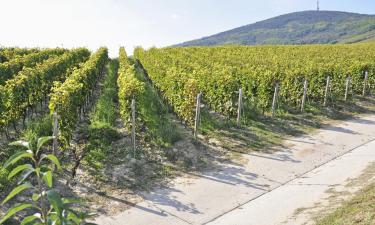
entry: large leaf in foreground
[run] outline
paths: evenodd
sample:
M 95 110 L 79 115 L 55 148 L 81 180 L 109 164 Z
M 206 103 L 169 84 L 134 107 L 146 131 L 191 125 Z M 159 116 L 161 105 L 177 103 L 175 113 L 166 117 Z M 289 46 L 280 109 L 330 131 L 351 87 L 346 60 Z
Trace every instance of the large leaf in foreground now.
M 32 158 L 33 156 L 33 154 L 29 152 L 21 152 L 17 153 L 10 157 L 5 163 L 3 167 L 6 169 L 7 168 L 11 165 L 13 165 L 19 161 L 20 159 L 25 158 Z
M 26 165 L 21 165 L 17 167 L 10 172 L 8 176 L 8 179 L 10 179 L 17 175 L 19 173 L 27 169 L 32 170 L 33 170 L 33 166 L 30 164 L 24 164 Z
M 8 194 L 8 195 L 2 203 L 2 205 L 3 205 L 14 197 L 21 192 L 31 188 L 34 188 L 32 187 L 34 186 L 29 183 L 25 183 L 27 184 L 23 184 L 18 186 L 12 190 L 10 194 Z
M 25 209 L 35 207 L 31 204 L 26 204 L 28 203 L 24 204 L 17 205 L 8 210 L 8 211 L 0 221 L 0 224 L 2 224 L 7 220 L 17 213 Z
M 42 157 L 42 161 L 44 159 L 48 159 L 57 166 L 58 169 L 61 170 L 61 166 L 59 161 L 57 157 L 55 155 L 51 154 L 47 155 L 43 155 Z

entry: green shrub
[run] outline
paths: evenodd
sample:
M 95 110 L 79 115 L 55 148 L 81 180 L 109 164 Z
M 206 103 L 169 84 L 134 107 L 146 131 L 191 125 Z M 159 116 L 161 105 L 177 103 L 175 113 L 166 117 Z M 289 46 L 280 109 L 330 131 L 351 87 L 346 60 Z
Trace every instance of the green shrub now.
M 30 198 L 24 198 L 15 204 L 1 217 L 0 224 L 4 223 L 18 213 L 27 209 L 30 210 L 27 216 L 22 218 L 22 224 L 39 224 L 43 225 L 58 224 L 66 224 L 79 225 L 86 224 L 85 219 L 89 218 L 91 214 L 76 210 L 74 206 L 80 205 L 80 201 L 76 199 L 72 199 L 64 198 L 53 188 L 54 184 L 54 174 L 55 168 L 61 170 L 60 162 L 55 155 L 46 153 L 44 146 L 47 142 L 51 141 L 53 137 L 38 138 L 36 146 L 32 146 L 29 142 L 23 141 L 12 142 L 11 145 L 21 147 L 23 150 L 10 157 L 4 165 L 4 168 L 13 168 L 7 178 L 11 179 L 19 176 L 18 186 L 13 189 L 1 203 L 2 206 L 12 200 L 18 195 L 29 190 Z M 19 165 L 20 160 L 29 162 L 28 163 Z

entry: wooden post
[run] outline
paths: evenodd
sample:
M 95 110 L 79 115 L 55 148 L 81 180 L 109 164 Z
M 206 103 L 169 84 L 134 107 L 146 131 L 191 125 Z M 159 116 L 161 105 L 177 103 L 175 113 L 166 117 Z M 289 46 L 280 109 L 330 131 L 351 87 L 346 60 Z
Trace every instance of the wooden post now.
M 77 113 L 76 111 L 77 115 L 77 117 L 80 121 L 81 115 L 80 114 L 80 110 L 81 109 L 77 108 Z
M 305 103 L 306 99 L 308 86 L 308 82 L 307 78 L 305 78 L 304 85 L 304 90 L 302 99 L 301 108 L 301 112 L 305 111 L 304 110 Z
M 195 118 L 194 135 L 195 140 L 197 137 L 198 129 L 200 118 L 200 111 L 201 99 L 202 93 L 200 93 L 197 95 L 196 106 L 196 113 Z
M 272 117 L 274 117 L 275 116 L 277 103 L 279 91 L 279 83 L 276 83 L 274 94 L 273 98 L 272 109 Z
M 347 101 L 349 91 L 350 81 L 351 79 L 349 75 L 346 79 L 346 83 L 345 94 L 345 99 L 343 100 Z
M 82 106 L 80 112 L 80 120 L 81 122 L 84 118 L 85 110 L 84 111 L 84 106 Z
M 366 70 L 365 75 L 364 81 L 363 92 L 363 96 L 366 96 L 366 92 L 368 81 L 368 73 Z
M 241 123 L 241 117 L 243 102 L 243 95 L 242 88 L 240 88 L 239 91 L 238 105 L 237 116 L 237 126 L 240 127 Z
M 58 117 L 57 112 L 54 112 L 53 115 L 53 139 L 52 154 L 56 156 L 56 155 L 58 151 L 58 138 L 59 132 L 58 121 Z M 55 169 L 55 167 L 52 168 Z
M 88 108 L 88 100 L 89 98 L 87 94 L 85 98 L 85 103 L 84 104 L 85 106 L 83 107 Z
M 136 157 L 136 143 L 135 130 L 136 132 L 135 125 L 136 127 L 136 122 L 135 117 L 136 119 L 135 112 L 136 112 L 135 105 L 135 99 L 133 98 L 131 103 L 132 119 L 132 137 L 133 151 L 133 155 L 135 159 Z
M 330 76 L 327 77 L 326 86 L 324 98 L 324 102 L 323 105 L 325 108 L 327 105 L 328 96 L 329 92 L 330 84 Z

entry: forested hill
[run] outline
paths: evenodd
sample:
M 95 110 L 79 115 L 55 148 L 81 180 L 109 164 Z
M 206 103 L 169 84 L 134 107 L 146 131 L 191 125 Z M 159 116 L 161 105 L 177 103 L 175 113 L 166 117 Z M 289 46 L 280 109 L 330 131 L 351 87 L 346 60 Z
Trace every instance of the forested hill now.
M 316 44 L 339 43 L 351 43 L 371 40 L 375 40 L 375 15 L 368 15 L 352 13 L 332 11 L 304 11 L 284 15 L 237 28 L 204 38 L 183 43 L 178 46 L 205 46 L 231 44 L 252 45 L 294 44 Z

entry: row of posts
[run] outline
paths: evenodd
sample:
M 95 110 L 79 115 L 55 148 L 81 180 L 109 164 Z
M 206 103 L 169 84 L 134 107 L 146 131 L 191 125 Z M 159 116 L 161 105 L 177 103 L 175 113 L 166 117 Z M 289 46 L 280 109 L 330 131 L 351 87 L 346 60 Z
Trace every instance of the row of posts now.
M 133 152 L 133 157 L 136 158 L 136 105 L 134 97 L 131 103 L 131 121 L 132 127 L 131 132 L 131 136 Z M 195 115 L 194 132 L 194 138 L 197 138 L 199 125 L 201 120 L 201 106 L 202 92 L 197 95 Z M 53 144 L 53 154 L 56 154 L 58 150 L 58 143 L 57 139 L 59 130 L 58 127 L 58 116 L 56 112 L 53 112 L 53 137 L 54 135 Z M 242 88 L 239 89 L 238 98 L 237 121 L 237 126 L 240 127 L 241 123 L 241 119 L 243 108 L 243 92 Z M 272 106 L 272 117 L 274 117 L 276 113 L 276 107 L 277 109 L 279 91 L 280 87 L 279 83 L 276 83 L 273 99 Z M 301 102 L 301 111 L 303 112 L 307 96 L 308 86 L 308 81 L 306 78 L 304 82 L 302 101 Z M 327 106 L 327 103 L 330 90 L 330 76 L 328 76 L 326 82 L 326 86 L 325 90 L 323 106 Z M 344 99 L 347 101 L 351 79 L 351 77 L 347 77 L 346 82 L 345 95 Z M 366 72 L 365 75 L 363 91 L 363 96 L 365 96 L 367 91 L 368 81 L 368 72 Z
M 197 97 L 195 121 L 194 132 L 194 138 L 197 138 L 199 125 L 200 121 L 201 101 L 202 93 L 199 93 Z M 243 108 L 243 92 L 241 87 L 239 90 L 238 100 L 237 119 L 237 126 L 240 127 L 241 123 L 241 119 Z M 273 99 L 272 104 L 272 117 L 274 117 L 276 113 L 276 108 L 277 108 L 280 85 L 279 83 L 276 83 L 274 91 Z M 329 75 L 326 80 L 326 85 L 325 89 L 323 106 L 326 107 L 328 103 L 328 99 L 331 89 L 331 79 Z M 305 111 L 304 110 L 307 97 L 308 87 L 308 81 L 306 78 L 304 81 L 303 93 L 301 101 L 301 112 Z M 344 100 L 347 101 L 351 82 L 351 77 L 349 76 L 346 80 L 345 95 Z M 367 92 L 368 82 L 368 72 L 365 72 L 363 91 L 362 95 L 365 96 Z

